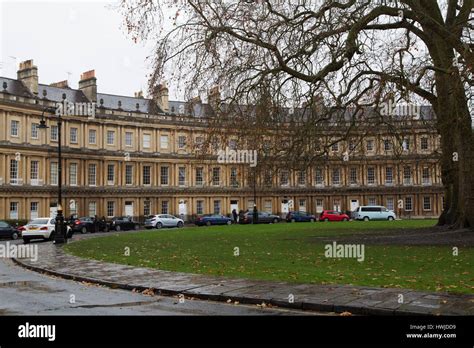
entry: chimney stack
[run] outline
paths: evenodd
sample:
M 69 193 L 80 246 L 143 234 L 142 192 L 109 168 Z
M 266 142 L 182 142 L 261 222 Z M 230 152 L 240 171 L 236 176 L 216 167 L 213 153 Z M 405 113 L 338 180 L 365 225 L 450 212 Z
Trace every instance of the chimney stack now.
M 152 94 L 153 99 L 161 109 L 165 112 L 169 112 L 169 91 L 165 82 L 154 87 L 153 92 L 153 96 Z
M 140 91 L 134 93 L 135 97 L 135 98 L 139 98 L 143 99 L 144 98 L 143 93 L 144 92 L 140 90 Z
M 92 70 L 85 72 L 81 75 L 79 83 L 79 88 L 89 100 L 89 101 L 93 102 L 97 102 L 97 84 L 96 82 L 97 80 L 95 76 L 95 70 Z
M 214 86 L 209 90 L 208 97 L 208 102 L 211 107 L 216 111 L 219 109 L 221 101 L 221 98 L 219 86 Z
M 35 95 L 39 94 L 38 93 L 38 68 L 33 65 L 33 60 L 26 60 L 28 61 L 21 62 L 17 74 L 17 78 L 27 87 L 29 91 Z
M 62 80 L 64 81 L 54 82 L 56 83 L 51 83 L 50 86 L 60 88 L 69 88 L 68 81 L 66 80 Z

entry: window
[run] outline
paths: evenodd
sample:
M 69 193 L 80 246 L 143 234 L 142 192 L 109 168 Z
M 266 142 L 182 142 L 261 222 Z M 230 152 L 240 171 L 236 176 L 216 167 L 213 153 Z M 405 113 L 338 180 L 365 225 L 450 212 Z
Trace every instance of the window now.
M 115 215 L 115 202 L 113 201 L 107 201 L 107 217 L 114 217 Z
M 168 185 L 169 183 L 169 167 L 164 166 L 160 168 L 160 184 L 163 185 Z
M 77 184 L 77 170 L 78 166 L 77 163 L 71 163 L 69 167 L 69 184 L 72 186 L 76 186 Z
M 237 174 L 237 168 L 233 167 L 232 166 L 230 173 L 230 178 L 231 186 L 234 187 L 238 187 Z
M 212 184 L 215 186 L 219 186 L 220 184 L 220 168 L 218 167 L 214 167 L 212 170 Z
M 19 135 L 19 129 L 20 125 L 19 121 L 15 120 L 11 120 L 10 126 L 11 124 L 10 131 L 10 135 L 13 137 L 18 137 Z
M 265 200 L 264 203 L 264 211 L 271 214 L 272 212 L 272 201 L 270 200 Z
M 430 169 L 428 167 L 424 167 L 423 169 L 422 167 L 422 183 L 425 185 L 429 185 L 431 181 L 430 176 Z
M 412 197 L 405 197 L 405 211 L 412 211 L 413 207 Z
M 202 186 L 203 184 L 204 179 L 203 176 L 203 168 L 201 167 L 199 167 L 195 169 L 195 175 L 196 185 L 198 186 Z
M 125 135 L 125 144 L 127 147 L 131 147 L 132 146 L 133 138 L 133 133 L 131 132 L 126 132 Z
M 421 140 L 421 150 L 428 150 L 429 146 L 428 145 L 428 138 L 426 137 L 422 137 Z
M 353 167 L 350 168 L 349 177 L 349 182 L 352 186 L 353 185 L 357 184 L 357 168 Z
M 51 185 L 58 185 L 58 163 L 56 162 L 51 162 L 50 165 L 50 171 Z
M 51 141 L 58 141 L 58 126 L 54 125 L 52 125 L 50 129 L 50 133 Z
M 283 186 L 289 186 L 289 171 L 287 170 L 281 170 L 280 173 L 280 185 Z
M 386 202 L 386 206 L 388 210 L 394 210 L 394 198 L 392 197 L 387 197 Z
M 391 167 L 386 167 L 385 170 L 385 183 L 388 184 L 393 184 L 393 168 Z
M 19 203 L 17 202 L 10 202 L 10 211 L 9 218 L 14 220 L 18 219 Z
M 38 139 L 38 131 L 39 127 L 38 129 L 39 124 L 35 123 L 32 123 L 31 126 L 31 138 L 34 139 Z
M 369 139 L 368 141 L 367 139 L 366 146 L 366 150 L 369 151 L 373 151 L 374 149 L 374 141 L 373 139 Z
M 411 183 L 411 167 L 407 166 L 405 168 L 404 166 L 403 176 L 404 180 L 404 184 L 406 185 L 410 185 Z
M 317 213 L 321 213 L 323 210 L 324 209 L 323 204 L 323 199 L 318 199 L 320 198 L 316 199 L 316 211 Z
M 356 144 L 354 140 L 350 140 L 349 143 L 349 150 L 352 151 L 356 150 Z
M 170 201 L 165 200 L 161 202 L 161 214 L 168 214 L 169 202 Z
M 318 168 L 317 168 L 315 172 L 315 181 L 316 185 L 322 185 L 324 184 L 324 180 L 323 173 L 322 169 Z
M 335 185 L 340 185 L 340 169 L 338 168 L 334 168 L 332 171 L 332 184 Z
M 305 212 L 306 210 L 306 200 L 304 199 L 299 199 L 299 211 L 301 211 Z
M 198 215 L 202 215 L 204 212 L 204 201 L 202 200 L 197 200 L 196 203 L 196 212 Z
M 30 176 L 31 184 L 34 185 L 38 185 L 39 173 L 39 161 L 35 160 L 32 160 L 30 164 Z
M 78 129 L 76 128 L 70 128 L 70 143 L 75 144 L 79 143 L 78 142 Z
M 145 200 L 144 203 L 144 216 L 149 216 L 151 213 L 151 201 L 147 200 Z
M 146 148 L 147 149 L 151 147 L 151 135 L 149 134 L 143 134 L 143 148 Z
M 39 202 L 30 202 L 30 218 L 31 220 L 36 219 L 38 218 L 39 206 Z
M 178 148 L 180 149 L 184 149 L 186 146 L 186 136 L 179 136 L 178 139 Z
M 110 185 L 114 185 L 115 177 L 115 165 L 113 164 L 108 164 L 107 169 L 107 184 Z
M 181 186 L 185 186 L 186 184 L 186 168 L 184 167 L 179 167 L 178 170 L 178 185 Z
M 96 130 L 92 129 L 90 129 L 88 135 L 89 133 L 88 139 L 89 137 L 89 144 L 96 144 L 97 140 L 97 134 Z
M 151 185 L 151 166 L 147 165 L 143 166 L 143 185 Z
M 114 145 L 115 141 L 115 131 L 113 131 L 109 130 L 108 132 L 107 130 L 107 145 Z
M 16 159 L 11 159 L 10 162 L 10 180 L 11 184 L 18 184 L 19 182 L 18 162 Z
M 88 182 L 89 186 L 96 186 L 96 171 L 97 167 L 96 164 L 89 164 L 88 169 Z
M 89 215 L 90 217 L 94 217 L 96 214 L 97 216 L 96 203 L 95 201 L 91 201 L 90 203 L 89 201 L 88 207 Z
M 168 149 L 169 143 L 169 139 L 168 135 L 161 135 L 160 140 L 160 148 L 163 149 Z
M 298 183 L 301 187 L 302 186 L 306 185 L 306 171 L 304 170 L 302 170 L 298 172 Z
M 219 200 L 214 200 L 214 214 L 220 214 L 221 212 L 221 201 Z
M 402 145 L 402 149 L 405 151 L 409 151 L 410 149 L 410 140 L 409 138 L 405 138 L 403 141 Z
M 132 185 L 133 183 L 133 166 L 131 165 L 126 165 L 125 170 L 125 184 L 128 185 Z
M 391 151 L 392 149 L 392 145 L 390 140 L 388 139 L 384 139 L 384 150 L 387 151 Z
M 264 185 L 267 187 L 271 187 L 272 185 L 273 178 L 271 170 L 265 170 L 264 175 Z
M 339 144 L 337 143 L 331 145 L 331 150 L 332 152 L 336 152 L 339 151 Z
M 229 149 L 234 150 L 238 149 L 237 148 L 237 144 L 236 140 L 232 139 L 230 140 L 229 141 Z
M 431 197 L 429 196 L 424 196 L 423 199 L 423 210 L 426 211 L 430 211 L 431 209 Z
M 371 185 L 375 184 L 375 168 L 373 167 L 368 167 L 367 170 L 367 182 L 370 186 Z
M 368 205 L 371 206 L 378 204 L 376 202 L 376 198 L 374 197 L 369 197 L 368 200 Z

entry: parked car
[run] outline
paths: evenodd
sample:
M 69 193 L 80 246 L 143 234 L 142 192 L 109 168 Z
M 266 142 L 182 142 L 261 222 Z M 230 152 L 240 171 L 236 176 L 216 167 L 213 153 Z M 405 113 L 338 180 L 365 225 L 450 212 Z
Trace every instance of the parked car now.
M 232 223 L 232 219 L 228 217 L 218 214 L 209 214 L 198 217 L 194 223 L 198 226 L 208 225 L 206 226 L 215 225 L 231 225 Z
M 21 232 L 16 228 L 4 221 L 0 221 L 0 238 L 6 238 L 14 240 L 18 239 L 21 235 Z
M 277 223 L 281 221 L 281 220 L 280 216 L 263 212 L 258 212 L 258 219 L 257 223 Z M 245 224 L 249 224 L 253 223 L 253 212 L 248 212 L 244 214 L 244 218 L 240 222 L 240 223 Z
M 166 214 L 157 214 L 159 215 L 154 215 L 150 216 L 145 220 L 145 224 L 144 227 L 148 229 L 152 228 L 156 228 L 159 229 L 163 227 L 176 227 L 181 228 L 185 225 L 183 220 L 172 215 Z
M 315 222 L 316 220 L 316 216 L 312 214 L 306 212 L 298 211 L 291 211 L 287 214 L 286 218 L 286 222 Z
M 134 221 L 131 217 L 113 217 L 109 225 L 109 230 L 121 231 L 126 230 L 138 230 L 140 229 L 140 225 L 139 223 Z
M 391 221 L 396 219 L 396 214 L 392 211 L 383 206 L 358 206 L 353 213 L 353 218 L 356 220 L 362 220 L 366 221 L 373 220 L 387 220 Z
M 98 219 L 96 223 L 94 218 L 90 217 L 81 217 L 71 221 L 70 225 L 74 233 L 75 232 L 79 232 L 83 234 L 88 232 L 92 233 L 99 232 L 108 232 L 109 227 L 106 221 Z
M 22 237 L 25 244 L 27 244 L 34 239 L 53 240 L 55 233 L 55 223 L 56 219 L 49 217 L 42 218 L 38 218 L 31 221 L 26 225 L 25 224 L 24 229 L 22 232 Z M 66 225 L 67 229 L 68 238 L 71 238 L 73 233 L 71 227 Z
M 323 222 L 332 221 L 349 221 L 350 217 L 347 214 L 340 212 L 332 210 L 323 210 L 319 217 L 319 221 L 325 221 Z

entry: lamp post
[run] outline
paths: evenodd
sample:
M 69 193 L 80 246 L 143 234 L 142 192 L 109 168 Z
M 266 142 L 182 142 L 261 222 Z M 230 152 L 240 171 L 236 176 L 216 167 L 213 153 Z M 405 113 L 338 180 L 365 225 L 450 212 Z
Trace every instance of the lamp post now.
M 256 183 L 257 179 L 256 174 L 256 167 L 254 167 L 254 171 L 253 190 L 254 201 L 253 214 L 252 224 L 257 224 L 258 222 L 258 211 L 256 201 Z
M 45 129 L 49 128 L 46 124 L 44 117 L 45 112 L 48 112 L 54 115 L 57 115 L 58 139 L 58 189 L 57 212 L 55 222 L 55 227 L 54 244 L 62 244 L 67 243 L 67 228 L 64 222 L 64 218 L 62 204 L 62 164 L 61 141 L 61 137 L 62 121 L 60 113 L 56 113 L 56 108 L 52 107 L 48 107 L 43 110 L 40 122 L 39 129 Z

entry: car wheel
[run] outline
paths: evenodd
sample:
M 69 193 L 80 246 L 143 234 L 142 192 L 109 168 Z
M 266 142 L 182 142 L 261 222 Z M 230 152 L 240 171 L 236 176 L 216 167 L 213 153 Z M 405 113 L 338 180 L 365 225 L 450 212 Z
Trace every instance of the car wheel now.
M 279 222 L 279 220 L 275 218 L 273 221 L 274 225 L 275 224 Z
M 87 228 L 86 227 L 82 227 L 81 230 L 81 234 L 86 234 L 87 232 Z
M 178 228 L 182 228 L 184 225 L 184 223 L 180 221 L 179 221 L 177 225 Z
M 122 228 L 118 225 L 116 226 L 115 227 L 115 231 L 119 232 L 121 229 Z
M 17 240 L 19 236 L 17 232 L 13 232 L 11 236 L 12 241 L 13 240 Z
M 312 223 L 316 222 L 315 221 L 315 219 L 311 218 L 310 221 Z
M 103 229 L 104 232 L 109 232 L 109 227 L 108 226 L 104 227 L 104 231 Z
M 328 218 L 323 218 L 325 219 L 322 221 L 327 222 L 330 220 Z
M 162 224 L 161 222 L 156 222 L 158 223 L 154 226 L 158 229 L 161 229 L 163 225 Z
M 24 245 L 25 244 L 29 244 L 30 243 L 30 239 L 26 238 L 23 238 Z
M 348 219 L 347 218 L 343 218 L 342 222 L 343 221 L 348 221 Z
M 231 225 L 232 223 L 231 219 L 230 221 L 229 219 L 226 223 L 227 225 Z
M 369 216 L 368 218 L 367 216 L 362 219 L 365 221 L 369 221 Z
M 211 222 L 209 221 L 207 221 L 206 224 L 207 226 L 211 226 Z
M 140 224 L 139 226 L 138 224 L 134 226 L 135 231 L 136 230 L 139 230 L 140 228 Z
M 295 223 L 297 221 L 295 219 L 291 219 L 291 223 Z
M 391 216 L 389 216 L 388 219 L 388 221 L 392 221 L 395 219 Z

